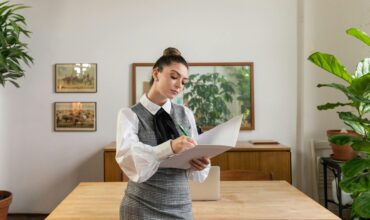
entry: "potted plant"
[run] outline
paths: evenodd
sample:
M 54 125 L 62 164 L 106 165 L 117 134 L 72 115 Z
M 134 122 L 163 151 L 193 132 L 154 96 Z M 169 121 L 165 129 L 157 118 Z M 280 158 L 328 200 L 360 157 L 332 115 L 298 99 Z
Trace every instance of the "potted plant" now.
M 330 144 L 333 153 L 331 156 L 332 159 L 339 161 L 347 161 L 357 156 L 357 152 L 353 150 L 353 149 L 350 144 L 344 143 L 335 143 L 332 141 L 330 141 L 331 139 L 332 138 L 338 135 L 346 135 L 350 136 L 361 137 L 355 131 L 342 129 L 343 130 L 330 129 L 332 130 L 327 130 L 327 136 L 329 140 Z
M 17 11 L 28 7 L 20 4 L 11 4 L 7 1 L 4 2 L 0 3 L 0 83 L 4 88 L 7 81 L 11 83 L 18 88 L 19 86 L 16 80 L 24 75 L 24 71 L 21 66 L 22 61 L 28 65 L 33 62 L 33 58 L 27 54 L 27 44 L 23 43 L 20 39 L 23 35 L 29 37 L 30 32 L 25 28 L 26 24 L 25 19 L 22 15 L 18 14 Z M 9 207 L 12 200 L 12 195 L 9 191 L 0 191 L 0 219 L 6 219 Z
M 336 89 L 342 92 L 347 97 L 348 102 L 344 103 L 340 102 L 332 103 L 328 103 L 318 106 L 318 110 L 324 110 L 333 109 L 342 106 L 348 107 L 354 111 L 341 111 L 337 112 L 340 119 L 358 135 L 347 135 L 341 134 L 335 135 L 329 138 L 329 142 L 338 145 L 350 145 L 354 151 L 361 153 L 358 156 L 344 163 L 342 167 L 343 178 L 340 184 L 341 189 L 350 194 L 353 199 L 352 210 L 352 218 L 369 219 L 370 217 L 370 125 L 370 121 L 368 117 L 370 110 L 370 58 L 366 58 L 359 62 L 355 74 L 348 73 L 346 69 L 334 55 L 319 52 L 315 52 L 307 58 L 315 64 L 330 73 L 344 80 L 345 84 L 334 83 L 326 84 L 319 84 L 318 87 L 328 87 Z M 349 28 L 346 33 L 360 40 L 370 47 L 370 37 L 365 33 L 355 28 Z

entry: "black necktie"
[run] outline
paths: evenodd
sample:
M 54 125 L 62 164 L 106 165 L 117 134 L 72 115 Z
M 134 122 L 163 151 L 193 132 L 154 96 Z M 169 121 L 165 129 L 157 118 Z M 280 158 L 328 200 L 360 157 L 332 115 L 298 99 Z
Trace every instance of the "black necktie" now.
M 180 136 L 176 128 L 176 126 L 171 116 L 162 108 L 160 108 L 160 110 L 155 114 L 153 118 L 154 126 L 155 133 L 158 145 L 170 139 L 175 139 Z

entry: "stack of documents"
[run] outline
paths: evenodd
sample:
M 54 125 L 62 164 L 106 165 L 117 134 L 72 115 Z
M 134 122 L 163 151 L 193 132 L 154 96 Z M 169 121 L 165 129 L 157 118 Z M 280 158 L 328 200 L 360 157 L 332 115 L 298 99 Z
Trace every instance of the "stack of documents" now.
M 242 120 L 242 115 L 235 117 L 224 123 L 219 125 L 208 131 L 203 133 L 196 138 L 195 139 L 198 144 L 195 147 L 180 154 L 175 155 L 161 162 L 160 167 L 163 168 L 172 168 L 187 169 L 191 167 L 189 162 L 193 159 L 197 159 L 202 157 L 206 157 L 211 158 L 216 156 L 234 147 L 235 147 L 240 129 L 241 124 Z

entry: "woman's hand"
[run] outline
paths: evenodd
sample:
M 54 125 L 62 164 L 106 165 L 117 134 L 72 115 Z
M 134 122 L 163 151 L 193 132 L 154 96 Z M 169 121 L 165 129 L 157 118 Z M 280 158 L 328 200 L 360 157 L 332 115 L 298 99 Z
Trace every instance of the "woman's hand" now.
M 172 151 L 176 154 L 178 154 L 195 147 L 196 143 L 197 145 L 196 141 L 189 137 L 182 135 L 176 139 L 171 141 L 171 145 Z
M 190 163 L 192 167 L 193 168 L 199 171 L 200 171 L 204 169 L 208 166 L 209 163 L 210 165 L 210 159 L 205 157 L 201 157 L 203 158 L 195 159 L 191 160 Z

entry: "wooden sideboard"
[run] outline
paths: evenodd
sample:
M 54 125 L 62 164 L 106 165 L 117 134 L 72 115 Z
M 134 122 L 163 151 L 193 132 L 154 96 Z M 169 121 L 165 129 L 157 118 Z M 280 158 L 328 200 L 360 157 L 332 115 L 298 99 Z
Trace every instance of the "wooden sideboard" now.
M 211 164 L 214 165 L 220 166 L 221 170 L 239 169 L 248 170 L 258 170 L 271 172 L 274 180 L 285 180 L 290 183 L 292 183 L 291 168 L 291 152 L 289 147 L 280 144 L 268 145 L 253 145 L 247 142 L 238 142 L 236 147 L 218 156 L 211 159 Z M 115 160 L 115 141 L 104 147 L 104 181 L 108 182 L 121 181 L 122 179 L 122 172 Z

